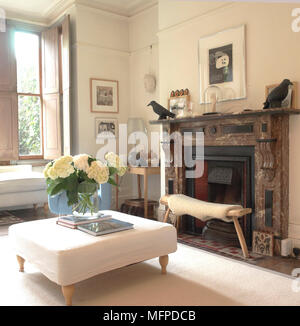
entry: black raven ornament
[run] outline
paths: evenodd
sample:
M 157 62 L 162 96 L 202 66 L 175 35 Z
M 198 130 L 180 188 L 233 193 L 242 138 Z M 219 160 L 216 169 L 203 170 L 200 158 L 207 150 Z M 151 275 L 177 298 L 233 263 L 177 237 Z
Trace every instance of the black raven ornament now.
M 282 104 L 282 101 L 287 97 L 290 85 L 294 85 L 288 79 L 284 79 L 279 86 L 278 86 L 272 90 L 268 96 L 264 105 L 263 109 L 274 108 L 280 108 Z
M 151 101 L 147 106 L 152 106 L 154 112 L 158 115 L 159 115 L 159 119 L 157 120 L 161 120 L 166 119 L 167 115 L 168 116 L 172 118 L 175 118 L 176 115 L 165 108 L 159 104 L 155 101 Z

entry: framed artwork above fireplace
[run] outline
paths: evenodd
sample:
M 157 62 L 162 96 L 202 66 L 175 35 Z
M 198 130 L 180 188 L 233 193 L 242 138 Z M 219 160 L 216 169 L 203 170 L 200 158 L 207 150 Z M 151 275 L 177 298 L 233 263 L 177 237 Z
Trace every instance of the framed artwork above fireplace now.
M 214 87 L 219 89 L 218 100 L 219 102 L 246 98 L 246 80 L 245 57 L 245 24 L 237 27 L 225 30 L 212 35 L 202 37 L 199 41 L 199 63 L 200 99 L 200 104 L 204 104 L 211 103 L 211 98 L 207 94 L 207 90 Z

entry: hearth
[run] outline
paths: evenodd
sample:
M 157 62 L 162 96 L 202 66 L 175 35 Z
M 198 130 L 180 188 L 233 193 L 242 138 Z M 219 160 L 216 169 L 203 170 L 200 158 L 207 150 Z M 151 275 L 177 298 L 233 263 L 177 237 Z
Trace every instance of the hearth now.
M 254 167 L 254 146 L 226 146 L 210 147 L 208 146 L 204 148 L 204 173 L 200 178 L 192 179 L 186 179 L 186 184 L 185 191 L 186 195 L 202 200 L 216 203 L 235 204 L 250 208 L 255 212 Z M 207 222 L 203 222 L 190 216 L 185 216 L 182 220 L 182 231 L 191 234 L 201 234 L 205 240 L 215 240 L 228 245 L 239 246 L 239 241 L 233 223 L 228 223 L 214 219 Z M 243 218 L 242 225 L 248 246 L 251 246 L 253 218 L 250 214 Z M 197 152 L 196 148 L 192 148 L 192 156 L 198 165 L 203 158 L 195 156 Z

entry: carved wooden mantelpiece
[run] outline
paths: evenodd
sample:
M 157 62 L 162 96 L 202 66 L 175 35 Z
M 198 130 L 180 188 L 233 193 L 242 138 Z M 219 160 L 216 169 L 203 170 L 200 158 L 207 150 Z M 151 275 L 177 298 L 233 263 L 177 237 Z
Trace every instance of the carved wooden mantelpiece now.
M 162 124 L 165 130 L 170 133 L 177 131 L 182 133 L 186 130 L 203 131 L 205 146 L 253 146 L 255 154 L 255 222 L 254 229 L 273 233 L 275 238 L 275 246 L 274 250 L 275 254 L 280 254 L 280 240 L 288 237 L 289 203 L 289 117 L 293 114 L 300 114 L 300 110 L 292 109 L 272 109 L 268 110 L 249 111 L 236 114 L 230 114 L 201 116 L 192 118 L 187 118 L 158 121 L 150 121 L 150 124 Z M 185 168 L 176 168 L 171 166 L 165 170 L 166 186 L 166 193 L 168 193 L 168 181 L 173 179 L 173 193 L 185 193 Z M 266 194 L 272 194 L 272 215 L 267 220 L 265 212 L 266 204 Z M 175 150 L 171 147 L 171 153 Z

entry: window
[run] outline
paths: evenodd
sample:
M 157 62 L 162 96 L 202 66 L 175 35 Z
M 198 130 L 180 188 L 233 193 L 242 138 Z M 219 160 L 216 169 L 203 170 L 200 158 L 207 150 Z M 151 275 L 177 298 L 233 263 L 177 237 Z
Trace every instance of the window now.
M 15 49 L 17 68 L 17 84 L 18 106 L 18 122 L 19 144 L 19 155 L 20 159 L 37 158 L 43 158 L 43 152 L 42 107 L 41 82 L 41 65 L 40 42 L 40 38 L 38 34 L 26 32 L 15 32 Z
M 21 159 L 55 159 L 61 155 L 70 153 L 70 132 L 71 128 L 70 121 L 70 92 L 71 88 L 70 79 L 70 40 L 69 36 L 70 24 L 70 19 L 68 15 L 62 19 L 61 23 L 49 28 L 36 28 L 42 32 L 33 32 L 17 29 L 13 22 L 7 25 L 6 32 L 0 34 L 0 157 L 0 161 L 9 161 Z

